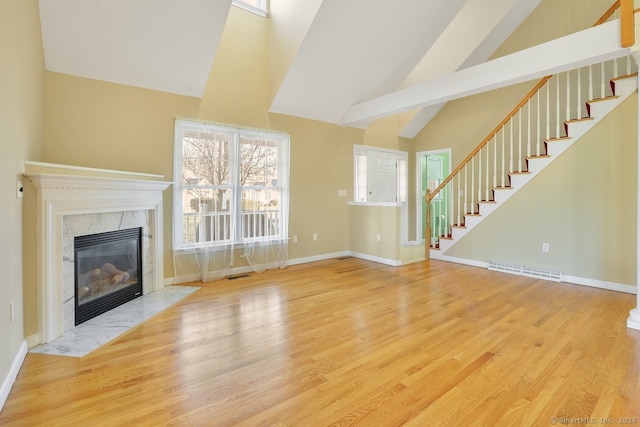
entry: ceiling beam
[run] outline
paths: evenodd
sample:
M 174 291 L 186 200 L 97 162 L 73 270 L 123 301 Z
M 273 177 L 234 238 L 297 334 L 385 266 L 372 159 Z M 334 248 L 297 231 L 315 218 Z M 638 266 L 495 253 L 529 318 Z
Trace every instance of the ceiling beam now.
M 347 111 L 340 124 L 347 126 L 351 126 L 414 109 L 433 105 L 507 86 L 623 56 L 629 54 L 629 48 L 620 47 L 620 21 L 616 20 L 505 56 L 416 85 L 409 87 L 354 105 Z

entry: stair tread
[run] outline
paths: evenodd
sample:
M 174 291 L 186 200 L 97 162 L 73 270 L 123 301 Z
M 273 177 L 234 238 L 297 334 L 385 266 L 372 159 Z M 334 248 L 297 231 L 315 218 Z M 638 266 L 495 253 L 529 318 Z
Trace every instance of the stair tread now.
M 481 216 L 481 214 L 479 213 L 466 213 L 462 215 L 466 216 Z
M 505 186 L 503 187 L 494 187 L 491 189 L 496 190 L 513 190 L 513 187 L 511 186 Z
M 573 119 L 567 120 L 566 119 L 565 124 L 573 123 L 578 122 L 591 120 L 595 120 L 594 119 L 593 117 L 584 117 L 582 118 Z
M 509 175 L 516 175 L 529 174 L 532 172 L 526 171 L 512 171 L 514 172 L 510 172 Z
M 542 154 L 540 155 L 536 155 L 528 156 L 525 158 L 526 160 L 535 159 L 550 158 L 551 156 L 547 154 Z
M 496 201 L 494 200 L 481 200 L 477 202 L 480 203 L 490 203 L 488 204 L 494 203 L 495 205 Z
M 563 136 L 561 137 L 557 137 L 546 139 L 544 139 L 544 142 L 549 142 L 565 140 L 571 139 L 571 137 L 567 136 Z
M 629 75 L 625 75 L 610 79 L 612 81 L 616 81 L 625 79 L 629 78 L 633 78 L 638 76 L 638 72 L 630 74 Z
M 462 228 L 467 228 L 466 225 L 462 224 L 463 225 L 451 225 L 451 228 L 459 228 L 464 229 Z
M 616 99 L 620 97 L 616 95 L 611 95 L 603 98 L 597 98 L 587 101 L 588 104 L 592 103 L 604 101 L 614 99 Z

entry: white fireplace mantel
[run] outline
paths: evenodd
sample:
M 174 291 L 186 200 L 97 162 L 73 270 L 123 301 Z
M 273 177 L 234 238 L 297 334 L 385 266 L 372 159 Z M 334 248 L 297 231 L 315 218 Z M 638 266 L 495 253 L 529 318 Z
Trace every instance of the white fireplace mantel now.
M 153 237 L 150 241 L 153 267 L 151 290 L 156 291 L 163 287 L 163 191 L 169 187 L 172 183 L 158 180 L 162 176 L 45 164 L 29 162 L 25 176 L 35 185 L 37 193 L 37 257 L 38 327 L 39 341 L 45 344 L 62 335 L 63 329 L 62 285 L 63 277 L 63 220 L 66 215 L 98 214 L 114 212 L 147 211 L 149 216 L 149 230 Z M 40 166 L 48 166 L 39 168 L 48 172 L 34 172 Z

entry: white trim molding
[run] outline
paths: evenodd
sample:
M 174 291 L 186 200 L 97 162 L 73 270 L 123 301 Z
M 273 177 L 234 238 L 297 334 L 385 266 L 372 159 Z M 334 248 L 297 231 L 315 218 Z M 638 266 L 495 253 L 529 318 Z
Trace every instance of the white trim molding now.
M 631 329 L 640 330 L 640 310 L 637 308 L 630 310 L 630 314 L 629 317 L 627 321 L 627 327 Z
M 149 215 L 149 231 L 152 236 L 150 241 L 153 267 L 151 291 L 160 290 L 164 284 L 163 261 L 163 191 L 170 186 L 170 182 L 142 179 L 129 179 L 98 176 L 39 173 L 28 173 L 24 175 L 37 187 L 37 267 L 38 311 L 38 333 L 41 343 L 47 343 L 63 334 L 63 301 L 62 293 L 63 271 L 63 218 L 68 215 L 97 214 L 116 212 L 147 211 Z
M 4 380 L 0 389 L 0 411 L 1 411 L 9 395 L 9 394 L 27 354 L 28 349 L 27 342 L 24 340 L 21 346 L 12 363 L 11 368 L 7 376 Z

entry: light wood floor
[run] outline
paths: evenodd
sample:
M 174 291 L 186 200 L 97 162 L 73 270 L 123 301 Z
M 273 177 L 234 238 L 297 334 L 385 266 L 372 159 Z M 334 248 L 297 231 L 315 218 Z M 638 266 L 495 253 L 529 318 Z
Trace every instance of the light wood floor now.
M 362 425 L 381 426 L 463 426 L 467 425 L 548 426 L 557 418 L 557 424 L 585 425 L 588 418 L 620 425 L 623 418 L 640 424 L 640 331 L 627 330 L 625 321 L 636 300 L 632 295 L 495 273 L 482 269 L 434 261 L 422 262 L 394 268 L 356 259 L 324 261 L 208 284 L 191 296 L 82 359 L 34 354 L 28 354 L 0 418 L 0 425 L 117 426 L 195 425 L 290 426 Z

